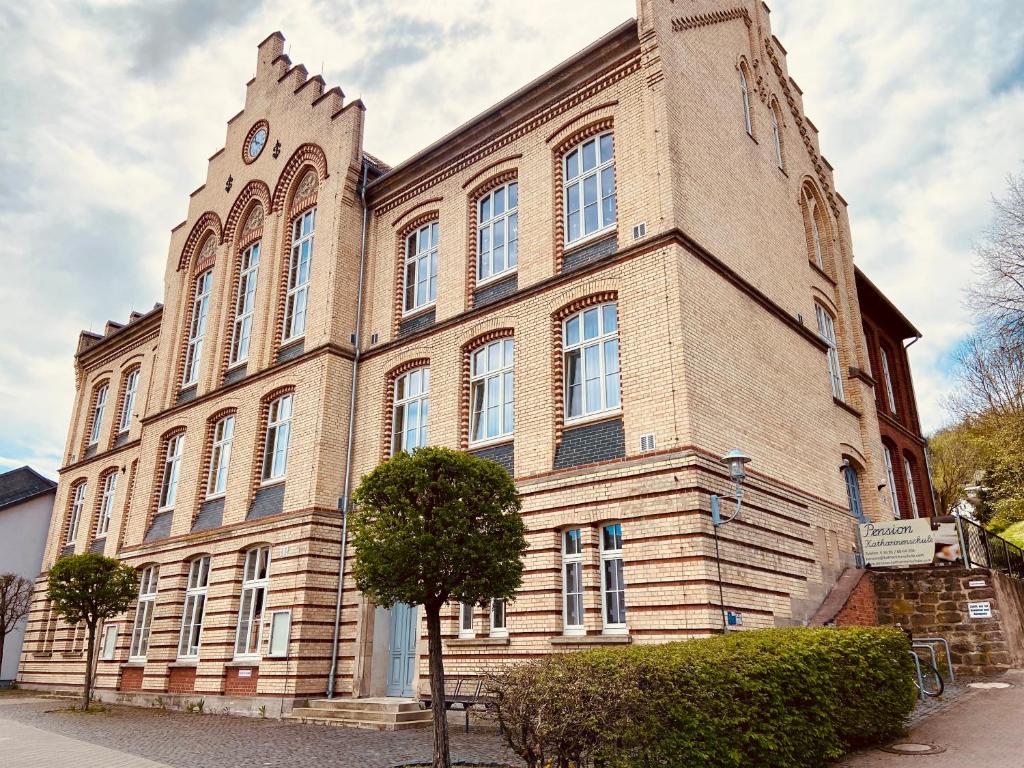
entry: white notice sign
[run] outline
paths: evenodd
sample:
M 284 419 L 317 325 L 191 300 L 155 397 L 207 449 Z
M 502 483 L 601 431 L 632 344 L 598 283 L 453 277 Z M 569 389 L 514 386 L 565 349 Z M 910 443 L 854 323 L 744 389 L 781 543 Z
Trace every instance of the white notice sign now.
M 977 602 L 968 602 L 969 616 L 973 619 L 986 619 L 992 617 L 992 610 L 990 601 L 981 601 Z
M 238 678 L 249 678 L 252 674 L 252 670 L 249 668 L 242 668 L 238 670 Z
M 876 523 L 866 523 L 859 526 L 863 557 L 866 565 L 880 567 L 920 565 L 932 563 L 935 556 L 935 536 L 928 518 L 898 520 Z

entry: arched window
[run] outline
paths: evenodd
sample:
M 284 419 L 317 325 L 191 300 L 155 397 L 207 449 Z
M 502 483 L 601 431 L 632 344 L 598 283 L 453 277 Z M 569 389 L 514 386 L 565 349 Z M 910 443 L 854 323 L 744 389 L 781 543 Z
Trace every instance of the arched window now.
M 802 193 L 802 204 L 808 253 L 808 258 L 813 264 L 826 273 L 830 271 L 830 230 L 828 222 L 828 215 L 822 200 L 809 181 L 804 185 Z
M 145 660 L 148 650 L 149 640 L 157 591 L 158 579 L 158 569 L 155 564 L 141 569 L 140 576 L 138 598 L 130 651 L 130 660 Z
M 251 332 L 255 303 L 255 296 L 260 256 L 261 240 L 257 240 L 244 248 L 239 256 L 239 271 L 234 298 L 234 313 L 229 358 L 229 367 L 246 362 L 248 358 Z M 243 229 L 243 239 L 247 232 L 251 232 L 262 223 L 263 211 L 262 206 L 256 205 L 250 214 Z
M 436 300 L 439 244 L 439 223 L 435 221 L 427 223 L 410 233 L 406 238 L 405 251 L 404 294 L 403 308 L 405 313 L 410 313 L 432 305 Z
M 859 474 L 856 468 L 846 459 L 843 471 L 848 499 L 848 503 L 851 514 L 861 522 L 867 522 L 867 518 L 864 514 L 862 506 L 859 482 Z
M 84 506 L 87 484 L 84 480 L 75 486 L 71 496 L 71 501 L 68 515 L 67 534 L 65 544 L 69 546 L 74 546 L 76 540 Z
M 478 212 L 477 250 L 478 254 L 477 281 L 482 283 L 515 270 L 518 262 L 518 184 L 516 180 L 488 192 L 477 202 Z
M 895 391 L 891 372 L 889 356 L 885 344 L 879 346 L 881 363 L 887 404 L 890 412 L 893 416 L 897 415 Z
M 267 483 L 285 478 L 287 469 L 293 401 L 293 394 L 286 394 L 271 401 L 267 406 L 267 428 L 264 440 L 263 466 L 261 476 L 262 482 Z
M 175 503 L 180 463 L 182 455 L 184 436 L 183 431 L 168 437 L 165 441 L 163 449 L 163 463 L 158 501 L 158 509 L 162 511 L 172 509 Z
M 109 388 L 107 383 L 103 382 L 95 391 L 93 398 L 93 405 L 90 429 L 88 437 L 88 447 L 94 446 L 98 443 L 105 411 L 106 402 Z
M 902 512 L 900 506 L 898 490 L 896 484 L 894 470 L 894 462 L 891 449 L 888 444 L 883 443 L 883 455 L 885 466 L 887 480 L 893 504 L 894 516 L 898 519 L 902 518 Z
M 909 457 L 905 456 L 903 458 L 906 486 L 911 508 L 911 512 L 914 518 L 918 518 L 920 513 L 917 501 L 916 489 L 914 479 L 914 467 Z
M 116 469 L 107 473 L 102 479 L 101 492 L 96 531 L 96 538 L 105 537 L 109 529 L 112 516 L 118 476 L 118 472 Z
M 568 151 L 563 158 L 565 241 L 566 245 L 615 226 L 616 220 L 616 191 L 614 167 L 614 146 L 613 133 L 608 131 L 583 141 Z
M 118 432 L 123 433 L 128 431 L 132 420 L 140 375 L 141 368 L 137 366 L 128 372 L 122 385 L 123 389 L 123 394 L 121 411 L 118 417 Z
M 778 101 L 772 100 L 771 111 L 772 129 L 774 148 L 777 164 L 780 169 L 784 169 L 783 150 L 783 140 L 781 130 L 782 121 Z
M 284 323 L 282 341 L 287 342 L 302 336 L 305 331 L 314 237 L 316 209 L 312 208 L 299 215 L 293 222 L 290 255 L 287 272 Z M 300 191 L 308 178 L 316 176 L 315 171 L 309 170 L 300 185 Z
M 829 371 L 833 395 L 838 400 L 844 400 L 844 392 L 834 319 L 830 312 L 820 304 L 815 304 L 819 336 L 828 346 L 827 354 Z
M 746 132 L 753 137 L 750 97 L 747 73 L 745 63 L 740 65 L 739 73 L 744 125 Z
M 565 421 L 572 420 L 607 411 L 614 411 L 621 407 L 620 394 L 619 346 L 616 302 L 609 302 L 584 309 L 566 318 L 562 324 L 564 376 Z
M 513 367 L 514 343 L 511 338 L 503 338 L 482 345 L 473 351 L 470 358 L 470 443 L 480 443 L 512 435 L 514 426 L 514 380 Z
M 200 365 L 207 318 L 212 287 L 213 271 L 211 267 L 195 278 L 195 286 L 189 331 L 186 347 L 185 362 L 182 379 L 182 387 L 188 387 L 197 383 Z M 207 243 L 215 243 L 212 235 L 207 239 Z
M 393 430 L 392 453 L 401 451 L 412 452 L 417 448 L 425 446 L 428 438 L 430 371 L 429 366 L 411 370 L 397 377 L 394 383 Z
M 226 490 L 226 484 L 230 460 L 233 435 L 234 415 L 230 414 L 218 420 L 212 427 L 210 461 L 209 472 L 207 480 L 207 498 L 223 495 Z

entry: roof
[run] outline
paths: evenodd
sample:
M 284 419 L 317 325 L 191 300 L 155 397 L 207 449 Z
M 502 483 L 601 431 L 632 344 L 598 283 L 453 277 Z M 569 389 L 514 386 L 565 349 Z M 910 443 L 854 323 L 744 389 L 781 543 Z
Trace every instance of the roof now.
M 876 305 L 888 315 L 890 330 L 895 330 L 901 333 L 903 338 L 919 338 L 923 335 L 896 306 L 864 273 L 860 268 L 855 266 L 858 297 L 863 311 L 866 305 L 870 303 Z
M 0 510 L 31 499 L 41 495 L 55 491 L 57 483 L 43 476 L 28 466 L 25 466 L 0 474 Z

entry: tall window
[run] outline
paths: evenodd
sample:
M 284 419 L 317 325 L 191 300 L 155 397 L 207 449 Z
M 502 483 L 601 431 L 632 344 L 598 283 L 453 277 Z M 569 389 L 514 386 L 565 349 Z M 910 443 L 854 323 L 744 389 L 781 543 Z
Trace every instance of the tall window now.
M 118 432 L 125 432 L 129 430 L 133 414 L 138 385 L 140 374 L 140 369 L 136 368 L 129 373 L 124 382 L 125 391 L 122 406 L 121 412 L 119 416 L 118 427 Z
M 614 169 L 614 149 L 612 132 L 607 132 L 583 142 L 564 156 L 564 185 L 566 244 L 570 243 L 592 234 L 614 226 L 616 219 L 616 195 Z
M 506 622 L 506 601 L 503 599 L 492 599 L 490 609 L 490 637 L 508 637 L 508 632 Z
M 407 237 L 405 251 L 404 312 L 411 312 L 434 303 L 436 297 L 439 239 L 439 224 L 435 221 L 422 226 Z
M 262 481 L 268 481 L 282 478 L 286 475 L 289 448 L 293 398 L 291 393 L 280 397 L 271 402 L 268 407 L 268 418 L 263 460 Z
M 894 416 L 897 413 L 895 396 L 892 378 L 891 376 L 889 358 L 885 347 L 880 347 L 880 354 L 887 401 L 890 411 Z
M 145 567 L 140 574 L 139 592 L 130 651 L 130 659 L 145 659 L 147 654 L 154 607 L 157 593 L 158 574 L 157 565 Z
M 93 416 L 89 438 L 89 445 L 92 446 L 98 443 L 104 414 L 108 390 L 108 386 L 105 384 L 97 389 L 94 397 Z
M 850 512 L 861 522 L 868 522 L 863 512 L 859 484 L 859 478 L 858 473 L 855 467 L 848 463 L 844 466 L 843 471 L 846 487 Z
M 246 361 L 248 357 L 258 271 L 261 242 L 257 241 L 245 249 L 240 256 L 240 271 L 235 293 L 235 317 L 232 329 L 232 338 L 229 357 L 229 365 L 235 365 Z
M 164 454 L 164 462 L 159 500 L 159 509 L 171 509 L 174 505 L 175 501 L 178 476 L 184 438 L 184 434 L 178 434 L 169 438 L 166 442 Z
M 609 632 L 626 632 L 626 623 L 625 588 L 623 574 L 622 528 L 620 522 L 602 526 L 601 547 L 602 591 L 604 631 Z
M 807 201 L 808 213 L 810 220 L 813 253 L 815 262 L 820 269 L 824 270 L 825 266 L 821 234 L 818 218 L 818 208 L 816 199 L 812 196 L 808 196 Z
M 750 98 L 748 82 L 746 75 L 745 69 L 742 65 L 740 68 L 740 82 L 742 103 L 744 123 L 745 129 L 748 134 L 752 136 L 752 124 Z
M 565 408 L 566 420 L 617 409 L 620 405 L 619 345 L 617 325 L 617 307 L 615 303 L 607 303 L 586 309 L 563 320 Z
M 230 459 L 233 431 L 234 415 L 228 415 L 216 422 L 213 429 L 211 457 L 207 487 L 207 497 L 216 496 L 225 493 L 227 476 Z
M 471 424 L 470 441 L 474 443 L 500 438 L 512 434 L 514 414 L 513 339 L 500 339 L 480 347 L 472 353 L 470 366 L 471 390 Z
M 471 603 L 460 603 L 460 613 L 459 636 L 461 639 L 475 638 L 475 630 L 473 622 L 474 605 Z
M 914 480 L 914 476 L 912 464 L 908 458 L 904 457 L 903 460 L 907 489 L 911 507 L 911 511 L 914 518 L 918 518 L 920 515 L 916 495 L 916 490 Z
M 312 253 L 313 249 L 315 221 L 315 209 L 311 209 L 302 214 L 293 224 L 291 252 L 288 267 L 287 289 L 283 333 L 283 342 L 302 336 L 305 330 Z
M 563 621 L 565 634 L 584 634 L 583 587 L 583 578 L 582 567 L 583 563 L 582 532 L 578 527 L 564 531 L 562 535 L 563 585 Z
M 516 269 L 518 256 L 518 183 L 513 181 L 490 192 L 481 198 L 478 204 L 478 264 L 477 277 L 479 283 Z
M 84 507 L 86 491 L 86 483 L 84 482 L 75 487 L 71 507 L 69 513 L 69 519 L 68 532 L 66 544 L 74 544 L 77 538 L 78 529 Z
M 235 643 L 235 656 L 259 656 L 261 647 L 263 619 L 269 578 L 270 550 L 269 546 L 254 548 L 247 553 L 244 567 L 241 598 Z
M 429 397 L 430 375 L 429 368 L 425 367 L 410 371 L 398 377 L 395 382 L 393 418 L 393 439 L 392 450 L 395 454 L 399 451 L 411 452 L 427 443 L 428 435 Z
M 183 387 L 197 383 L 209 304 L 212 288 L 212 268 L 201 274 L 196 279 L 195 292 L 182 383 Z
M 777 164 L 781 170 L 783 167 L 782 142 L 778 107 L 777 103 L 773 102 L 771 110 L 772 129 L 774 148 Z
M 894 474 L 893 459 L 889 446 L 883 443 L 883 454 L 888 484 L 893 503 L 895 517 L 899 520 L 902 516 Z
M 205 610 L 210 566 L 210 556 L 205 556 L 192 561 L 190 565 L 178 651 L 178 657 L 198 657 Z
M 827 357 L 831 384 L 833 396 L 840 400 L 844 399 L 843 385 L 833 317 L 821 304 L 815 304 L 819 335 L 828 346 Z
M 118 475 L 116 470 L 106 474 L 103 482 L 97 527 L 97 537 L 105 536 L 108 531 L 112 515 Z

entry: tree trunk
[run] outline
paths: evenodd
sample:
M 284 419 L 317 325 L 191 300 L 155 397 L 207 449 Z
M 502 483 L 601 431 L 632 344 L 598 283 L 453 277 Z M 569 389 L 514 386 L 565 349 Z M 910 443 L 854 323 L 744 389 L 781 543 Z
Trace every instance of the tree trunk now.
M 94 651 L 96 626 L 92 623 L 87 623 L 87 642 L 86 661 L 85 682 L 83 691 L 82 706 L 83 711 L 87 711 L 91 702 L 93 684 L 94 666 Z
M 2 675 L 3 662 L 4 658 L 4 647 L 7 634 L 7 629 L 6 624 L 0 624 L 0 675 Z
M 445 693 L 440 613 L 440 605 L 425 605 L 428 635 L 429 667 L 433 724 L 434 744 L 432 768 L 450 768 L 450 754 L 447 719 L 447 713 L 444 705 Z

